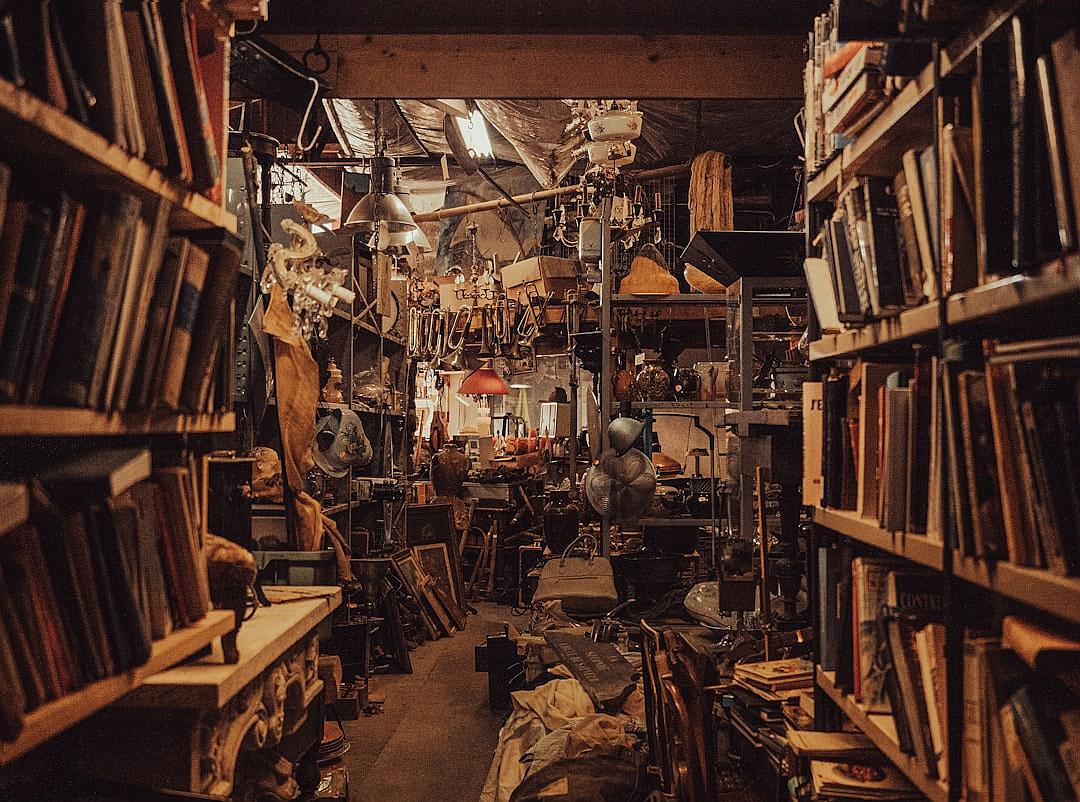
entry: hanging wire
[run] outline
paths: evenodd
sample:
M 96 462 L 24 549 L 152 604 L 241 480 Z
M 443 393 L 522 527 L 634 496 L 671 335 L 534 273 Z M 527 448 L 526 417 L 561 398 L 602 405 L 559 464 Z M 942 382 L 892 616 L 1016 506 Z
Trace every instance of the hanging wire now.
M 306 153 L 310 151 L 315 147 L 324 128 L 319 124 L 309 143 L 304 142 L 304 134 L 309 122 L 310 116 L 315 102 L 318 98 L 321 88 L 319 80 L 313 77 L 305 76 L 306 80 L 310 81 L 314 87 L 303 116 L 296 138 L 296 146 L 302 153 Z

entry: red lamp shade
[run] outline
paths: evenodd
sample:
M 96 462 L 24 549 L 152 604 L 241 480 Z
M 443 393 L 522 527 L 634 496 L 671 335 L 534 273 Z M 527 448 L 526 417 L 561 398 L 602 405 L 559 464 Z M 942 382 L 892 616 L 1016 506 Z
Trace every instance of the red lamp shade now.
M 497 372 L 489 367 L 481 367 L 467 376 L 462 383 L 458 391 L 461 395 L 509 395 L 510 389 L 507 384 Z

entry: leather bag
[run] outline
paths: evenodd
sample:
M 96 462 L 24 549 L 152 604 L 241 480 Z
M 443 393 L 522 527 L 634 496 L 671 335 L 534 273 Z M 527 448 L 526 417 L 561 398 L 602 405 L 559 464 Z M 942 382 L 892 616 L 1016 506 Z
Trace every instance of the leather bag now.
M 533 599 L 536 603 L 555 600 L 561 600 L 563 611 L 569 614 L 601 614 L 609 612 L 618 604 L 618 596 L 615 586 L 610 560 L 596 554 L 596 539 L 588 535 L 582 535 L 570 543 L 560 558 L 549 560 L 543 567 Z M 587 556 L 571 556 L 571 551 L 582 541 L 591 541 L 592 545 Z

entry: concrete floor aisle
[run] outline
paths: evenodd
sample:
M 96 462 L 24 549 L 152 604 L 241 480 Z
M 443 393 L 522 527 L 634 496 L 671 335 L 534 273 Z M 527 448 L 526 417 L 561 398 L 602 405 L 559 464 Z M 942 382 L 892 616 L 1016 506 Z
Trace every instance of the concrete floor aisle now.
M 448 639 L 425 643 L 412 653 L 413 674 L 378 676 L 372 682 L 373 693 L 385 698 L 384 713 L 343 724 L 352 747 L 342 760 L 349 772 L 352 802 L 475 802 L 480 795 L 504 716 L 488 710 L 486 675 L 474 671 L 474 648 L 489 634 L 502 631 L 502 622 L 509 619 L 509 608 L 481 603 L 477 616 L 470 616 L 466 630 Z

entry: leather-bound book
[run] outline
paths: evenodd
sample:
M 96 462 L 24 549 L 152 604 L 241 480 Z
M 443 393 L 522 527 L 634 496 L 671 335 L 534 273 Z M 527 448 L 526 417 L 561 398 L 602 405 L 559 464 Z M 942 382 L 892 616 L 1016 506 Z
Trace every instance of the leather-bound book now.
M 193 175 L 192 184 L 197 191 L 211 190 L 217 183 L 220 173 L 220 163 L 209 118 L 209 111 L 192 33 L 191 19 L 184 0 L 162 0 L 159 5 L 161 21 L 172 67 L 188 150 L 190 154 Z
M 876 297 L 879 313 L 896 312 L 905 306 L 904 277 L 907 273 L 905 252 L 902 247 L 900 229 L 900 215 L 893 182 L 886 178 L 868 177 L 862 181 L 863 193 L 865 202 L 866 224 L 869 235 L 871 262 L 872 295 Z
M 133 386 L 127 405 L 132 408 L 146 408 L 154 397 L 155 390 L 160 384 L 172 330 L 173 321 L 184 276 L 185 267 L 190 245 L 186 237 L 171 237 L 167 242 L 162 265 L 157 275 L 148 312 L 143 339 L 133 380 Z
M 15 589 L 17 584 L 8 578 L 8 572 L 0 559 L 0 615 L 12 646 L 12 656 L 16 666 L 25 703 L 25 711 L 31 711 L 43 703 L 49 698 L 39 658 L 35 651 L 36 635 L 22 618 L 20 606 L 16 604 Z
M 1053 69 L 1053 80 L 1058 113 L 1060 117 L 1062 142 L 1064 147 L 1064 155 L 1074 226 L 1080 217 L 1080 29 L 1074 26 L 1051 44 L 1050 52 Z
M 57 335 L 58 339 L 72 347 L 54 351 L 50 364 L 46 393 L 47 400 L 82 407 L 90 406 L 94 400 L 90 393 L 100 389 L 108 356 L 111 352 L 111 338 L 120 304 L 140 202 L 132 196 L 108 194 L 104 197 L 82 239 Z
M 59 461 L 40 472 L 40 480 L 46 487 L 82 500 L 116 497 L 135 484 L 148 478 L 151 471 L 151 451 L 143 448 L 113 448 L 109 449 L 96 449 Z
M 23 691 L 15 656 L 16 642 L 10 637 L 4 619 L 0 615 L 0 741 L 14 741 L 23 730 L 23 715 L 27 705 L 26 697 Z M 4 592 L 2 585 L 0 585 L 0 593 Z
M 41 399 L 47 372 L 54 347 L 61 314 L 66 299 L 72 273 L 86 217 L 86 206 L 65 193 L 57 208 L 57 223 L 46 265 L 37 289 L 33 317 L 26 336 L 26 345 L 21 360 L 19 387 L 19 402 L 36 405 Z
M 161 406 L 178 410 L 191 346 L 194 327 L 196 323 L 209 263 L 209 254 L 202 248 L 190 245 L 184 267 L 184 276 L 176 304 L 168 346 L 165 352 L 156 406 Z
M 59 215 L 66 215 L 64 199 L 60 197 L 56 210 L 47 202 L 36 201 L 31 204 L 16 265 L 7 312 L 0 336 L 0 401 L 14 401 L 17 395 L 21 356 L 26 347 L 26 335 L 35 306 L 39 281 L 43 271 L 47 270 Z
M 971 511 L 973 535 L 977 556 L 995 559 L 1008 559 L 1008 552 L 1004 532 L 1001 504 L 1001 489 L 998 478 L 986 380 L 984 371 L 966 370 L 960 373 L 958 379 L 959 401 L 966 467 L 967 489 Z
M 901 279 L 904 302 L 905 306 L 915 306 L 923 301 L 923 267 L 915 224 L 913 208 L 906 171 L 901 171 L 895 177 L 893 186 L 897 205 L 899 234 L 899 243 L 902 253 Z
M 193 234 L 193 242 L 206 250 L 211 255 L 204 287 L 201 297 L 180 398 L 181 407 L 194 412 L 202 411 L 209 394 L 209 387 L 217 354 L 227 335 L 225 329 L 234 300 L 234 291 L 244 244 L 239 238 L 221 229 L 209 235 Z

